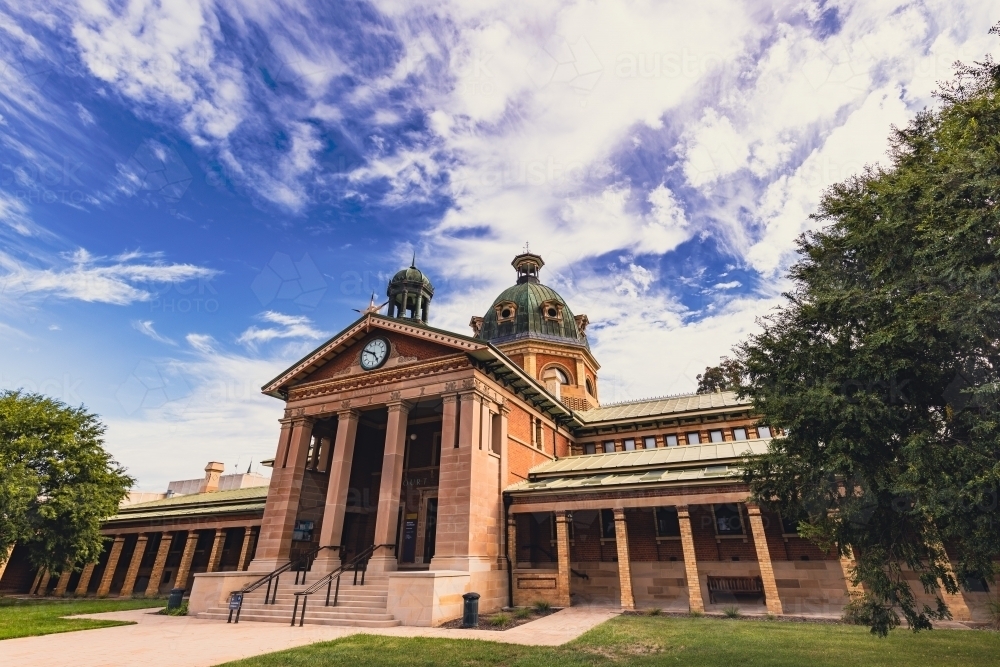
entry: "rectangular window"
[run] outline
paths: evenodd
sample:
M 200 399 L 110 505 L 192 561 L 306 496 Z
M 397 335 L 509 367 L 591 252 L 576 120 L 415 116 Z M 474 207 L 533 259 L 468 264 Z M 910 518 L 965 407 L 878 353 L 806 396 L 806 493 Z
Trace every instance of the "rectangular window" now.
M 596 443 L 584 443 L 584 454 L 596 454 Z
M 664 437 L 665 442 L 665 446 L 669 447 L 678 446 L 678 436 L 675 434 L 669 434 Z
M 660 507 L 655 509 L 656 529 L 656 533 L 657 537 L 680 537 L 680 531 L 678 513 L 676 507 Z
M 603 444 L 603 449 L 605 453 L 611 453 L 615 452 L 615 441 L 605 441 Z
M 490 413 L 491 415 L 491 449 L 494 454 L 501 455 L 502 446 L 501 437 L 501 425 L 502 415 Z
M 716 531 L 718 535 L 743 535 L 744 531 L 742 523 L 741 514 L 738 504 L 716 504 L 712 506 L 715 519 Z
M 768 439 L 772 438 L 771 430 L 769 426 L 758 426 L 757 429 L 759 439 Z
M 543 425 L 541 419 L 536 419 L 535 426 L 535 431 L 536 447 L 541 450 L 544 446 L 543 433 Z
M 711 430 L 709 436 L 710 434 L 710 441 L 713 443 L 720 443 L 724 441 L 724 436 L 722 430 Z
M 687 435 L 687 444 L 692 445 L 700 444 L 700 437 L 698 432 L 688 432 Z
M 651 449 L 656 448 L 656 441 L 654 436 L 646 436 L 643 440 L 643 445 L 645 449 Z
M 623 441 L 624 449 L 626 451 L 635 451 L 636 447 L 635 439 L 628 438 Z
M 602 538 L 613 539 L 616 537 L 614 514 L 613 510 L 607 509 L 603 509 L 601 512 Z
M 739 441 L 743 441 L 747 440 L 747 428 L 733 428 L 733 434 L 734 440 Z

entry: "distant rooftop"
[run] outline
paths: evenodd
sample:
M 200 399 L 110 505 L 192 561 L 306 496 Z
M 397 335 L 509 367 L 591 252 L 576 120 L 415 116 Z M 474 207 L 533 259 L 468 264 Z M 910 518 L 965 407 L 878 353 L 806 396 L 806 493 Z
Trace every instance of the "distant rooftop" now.
M 196 516 L 200 514 L 217 514 L 263 510 L 268 491 L 268 486 L 257 486 L 247 488 L 180 495 L 130 505 L 119 508 L 118 514 L 108 520 L 109 522 L 157 519 L 165 519 L 176 516 Z
M 750 399 L 739 399 L 735 392 L 724 391 L 701 394 L 689 394 L 632 401 L 606 405 L 586 411 L 576 411 L 576 415 L 586 424 L 626 419 L 649 418 L 685 412 L 691 412 L 721 408 L 750 406 Z

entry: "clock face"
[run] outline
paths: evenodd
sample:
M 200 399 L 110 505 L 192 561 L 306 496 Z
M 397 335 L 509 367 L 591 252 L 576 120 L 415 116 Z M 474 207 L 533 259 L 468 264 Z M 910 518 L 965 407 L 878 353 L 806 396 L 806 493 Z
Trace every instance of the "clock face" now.
M 360 363 L 363 369 L 370 370 L 377 368 L 383 364 L 388 357 L 389 351 L 389 341 L 383 338 L 377 338 L 368 342 L 364 347 L 361 353 L 360 359 Z

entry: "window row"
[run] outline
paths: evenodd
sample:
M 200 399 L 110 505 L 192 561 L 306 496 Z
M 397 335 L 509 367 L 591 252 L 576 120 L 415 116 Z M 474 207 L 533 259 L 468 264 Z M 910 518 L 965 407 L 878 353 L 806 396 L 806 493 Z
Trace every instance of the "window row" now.
M 680 434 L 676 433 L 664 434 L 660 444 L 656 436 L 646 436 L 642 438 L 626 438 L 622 440 L 620 448 L 615 440 L 583 443 L 583 454 L 610 453 L 617 451 L 633 451 L 637 449 L 651 449 L 659 447 L 669 447 L 678 446 L 682 443 L 689 445 L 720 443 L 727 441 L 726 430 L 730 431 L 730 441 L 744 441 L 748 440 L 752 430 L 746 427 L 736 427 L 729 429 L 713 429 L 707 432 L 707 439 L 698 431 L 692 431 Z M 758 439 L 769 439 L 773 437 L 771 428 L 767 426 L 756 426 L 756 434 Z

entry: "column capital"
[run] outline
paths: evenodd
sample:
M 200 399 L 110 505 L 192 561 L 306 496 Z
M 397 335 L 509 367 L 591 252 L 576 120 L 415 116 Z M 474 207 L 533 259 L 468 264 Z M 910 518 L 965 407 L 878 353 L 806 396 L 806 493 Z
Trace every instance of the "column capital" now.
M 761 511 L 760 507 L 755 504 L 745 503 L 749 516 L 761 516 Z
M 335 412 L 339 420 L 343 420 L 352 419 L 357 420 L 360 416 L 360 410 L 353 408 L 343 408 Z
M 679 516 L 689 517 L 689 505 L 677 505 L 676 508 Z
M 441 395 L 441 399 L 443 403 L 454 403 L 458 401 L 458 393 L 447 393 Z
M 403 400 L 396 400 L 386 403 L 386 406 L 389 412 L 401 412 L 407 415 L 414 407 L 413 403 Z

